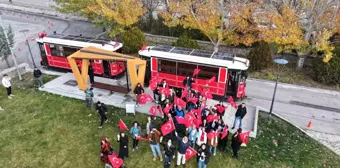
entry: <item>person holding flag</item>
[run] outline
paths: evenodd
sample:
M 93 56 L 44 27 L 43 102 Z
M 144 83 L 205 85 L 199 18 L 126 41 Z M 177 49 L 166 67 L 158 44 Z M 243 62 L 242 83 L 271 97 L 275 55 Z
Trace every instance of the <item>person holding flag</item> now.
M 153 89 L 153 94 L 155 103 L 158 104 L 160 100 L 159 86 L 158 84 L 155 89 L 154 91 Z
M 141 84 L 139 83 L 138 83 L 135 88 L 134 91 L 135 96 L 136 94 L 136 107 L 139 107 L 137 106 L 141 107 L 141 106 L 138 101 L 138 97 L 139 95 L 144 93 L 144 90 Z
M 147 119 L 148 120 L 146 126 L 146 131 L 148 135 L 155 126 L 155 123 L 156 117 L 153 118 L 153 120 L 151 116 L 148 116 Z
M 122 159 L 123 161 L 126 156 L 127 159 L 128 155 L 128 138 L 125 134 L 124 132 L 120 132 L 119 136 L 118 134 L 117 137 L 117 142 L 119 142 L 119 152 L 118 157 Z
M 138 145 L 139 139 L 138 141 L 137 137 L 141 136 L 142 131 L 140 125 L 136 120 L 135 122 L 134 120 L 133 125 L 130 130 L 130 134 L 132 134 L 133 144 L 132 152 L 133 151 L 134 153 L 135 149 L 138 150 Z
M 188 128 L 188 132 L 189 132 L 188 134 L 189 140 L 191 144 L 191 147 L 194 148 L 198 135 L 198 132 L 195 124 L 192 125 L 192 126 Z
M 185 162 L 186 164 L 186 159 L 185 157 L 186 151 L 191 145 L 191 143 L 189 141 L 187 136 L 185 136 L 182 138 L 178 136 L 177 132 L 175 132 L 176 137 L 178 141 L 178 149 L 177 160 L 177 164 L 174 166 L 177 167 L 182 163 L 183 167 L 184 168 L 186 167 Z
M 202 144 L 206 144 L 207 142 L 207 135 L 205 127 L 201 127 L 199 130 L 198 136 L 197 139 L 198 137 L 196 144 L 197 142 L 198 147 L 201 147 Z
M 210 152 L 213 152 L 214 157 L 216 154 L 216 148 L 218 144 L 218 136 L 216 131 L 212 130 L 211 129 L 210 135 L 211 133 L 211 137 L 209 138 L 208 139 L 208 145 L 210 146 L 209 149 Z
M 174 111 L 176 115 L 177 116 L 182 117 L 186 116 L 185 115 L 183 108 L 177 105 L 175 105 Z
M 162 146 L 163 144 L 165 156 L 164 168 L 170 168 L 171 163 L 173 158 L 175 157 L 176 147 L 172 144 L 172 140 L 170 139 L 169 138 L 167 142 L 163 141 L 166 143 L 161 143 Z
M 153 156 L 153 158 L 154 156 L 153 161 L 156 161 L 157 157 L 157 153 L 160 158 L 160 161 L 163 161 L 162 156 L 162 154 L 160 150 L 160 145 L 159 147 L 161 133 L 155 128 L 153 128 L 151 132 L 148 134 L 147 138 L 149 139 L 150 147 L 152 151 Z
M 202 146 L 198 149 L 197 154 L 197 156 L 198 168 L 206 168 L 209 161 L 210 155 L 210 153 L 208 149 L 206 144 L 202 144 Z
M 192 78 L 189 76 L 187 76 L 183 81 L 183 85 L 185 88 L 186 86 L 190 95 L 190 93 L 192 85 L 193 81 L 194 82 L 193 78 Z
M 232 154 L 233 158 L 239 159 L 238 152 L 242 143 L 240 136 L 241 132 L 242 134 L 242 130 L 240 127 L 232 136 L 232 138 L 231 147 L 233 151 L 233 156 Z

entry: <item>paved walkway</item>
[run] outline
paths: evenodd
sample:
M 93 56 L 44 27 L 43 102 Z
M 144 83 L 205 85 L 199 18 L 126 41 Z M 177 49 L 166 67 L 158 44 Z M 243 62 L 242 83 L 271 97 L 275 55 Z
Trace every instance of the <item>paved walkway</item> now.
M 340 137 L 339 135 L 335 135 L 323 133 L 309 130 L 307 130 L 308 135 L 312 137 L 318 141 L 332 150 L 339 155 L 340 155 Z
M 85 96 L 84 92 L 79 89 L 75 80 L 73 73 L 67 73 L 49 82 L 44 85 L 45 87 L 40 90 L 55 94 L 78 99 L 83 100 Z M 94 91 L 94 101 L 100 101 L 106 104 L 122 108 L 126 108 L 126 104 L 136 104 L 133 100 L 131 92 L 126 95 L 119 93 L 113 93 L 113 94 L 106 90 L 94 88 L 93 93 Z M 244 118 L 242 123 L 242 127 L 244 131 L 252 131 L 254 126 L 255 114 L 255 106 L 247 106 L 247 114 Z M 122 80 L 117 80 L 99 77 L 95 77 L 95 81 L 108 84 L 115 85 L 120 85 L 124 87 L 126 86 L 125 76 L 120 79 Z M 224 122 L 231 128 L 233 123 L 236 110 L 230 107 L 226 111 L 223 117 Z M 149 114 L 149 110 L 152 106 L 156 104 L 152 103 L 149 103 L 147 104 L 141 106 L 143 107 L 136 108 L 136 111 L 142 113 Z M 218 103 L 217 101 L 213 100 L 208 100 L 208 106 L 212 106 Z M 151 95 L 153 95 L 151 90 L 148 87 L 144 90 Z M 229 131 L 234 131 L 233 129 Z

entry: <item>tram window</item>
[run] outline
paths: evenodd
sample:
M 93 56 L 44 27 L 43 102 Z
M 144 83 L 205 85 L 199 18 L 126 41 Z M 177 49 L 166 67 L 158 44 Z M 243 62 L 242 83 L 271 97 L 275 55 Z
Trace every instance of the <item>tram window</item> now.
M 63 48 L 64 52 L 64 53 L 66 57 L 69 56 L 78 51 L 79 50 L 75 48 L 65 47 Z
M 214 76 L 215 76 L 217 80 L 218 78 L 219 68 L 210 67 L 204 66 L 199 66 L 200 72 L 197 77 L 199 79 L 210 79 Z
M 193 71 L 197 68 L 197 65 L 193 64 L 182 63 L 178 63 L 178 68 L 177 75 L 184 76 L 191 76 L 193 75 Z
M 51 55 L 53 56 L 57 56 L 64 57 L 64 51 L 62 46 L 58 45 L 50 44 Z
M 172 74 L 176 75 L 176 62 L 165 60 L 158 59 L 158 72 L 166 73 L 168 74 Z
M 42 56 L 46 56 L 45 49 L 43 44 L 39 44 L 39 48 Z

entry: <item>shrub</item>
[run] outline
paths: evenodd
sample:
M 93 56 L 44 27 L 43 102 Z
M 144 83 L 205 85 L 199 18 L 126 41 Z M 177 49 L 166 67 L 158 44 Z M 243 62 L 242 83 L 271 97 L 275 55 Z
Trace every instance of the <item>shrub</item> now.
M 174 43 L 171 45 L 175 46 L 188 48 L 199 49 L 200 49 L 200 47 L 196 41 L 190 38 L 190 37 L 186 32 L 184 33 L 178 38 L 176 42 L 172 42 Z
M 314 80 L 324 84 L 330 85 L 331 84 L 340 84 L 340 47 L 338 44 L 337 46 L 333 52 L 333 57 L 328 63 L 324 63 L 322 59 L 324 58 L 320 57 L 319 57 L 314 60 L 313 72 L 313 78 Z
M 141 30 L 136 27 L 134 27 L 122 33 L 122 41 L 124 46 L 123 47 L 123 53 L 137 53 L 146 42 L 146 39 L 144 34 Z
M 269 44 L 264 42 L 260 42 L 255 44 L 252 50 L 249 53 L 247 58 L 249 59 L 250 63 L 250 70 L 257 71 L 265 69 L 269 67 L 273 64 L 271 48 Z

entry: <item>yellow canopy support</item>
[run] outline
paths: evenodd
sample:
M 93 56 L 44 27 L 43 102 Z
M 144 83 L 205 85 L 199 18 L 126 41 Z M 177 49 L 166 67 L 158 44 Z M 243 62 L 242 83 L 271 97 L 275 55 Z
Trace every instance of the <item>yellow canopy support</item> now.
M 146 61 L 132 56 L 129 56 L 122 54 L 101 49 L 93 47 L 86 47 L 76 52 L 68 57 L 67 58 L 77 82 L 80 89 L 82 90 L 86 90 L 88 86 L 88 71 L 89 61 L 90 59 L 103 60 L 126 61 L 127 63 L 127 70 L 129 74 L 131 83 L 131 88 L 133 89 L 139 83 L 144 86 L 144 80 L 146 68 Z M 79 70 L 76 61 L 76 59 L 81 59 L 82 60 L 81 69 L 81 73 Z M 138 75 L 137 73 L 137 69 L 136 68 L 138 65 Z

